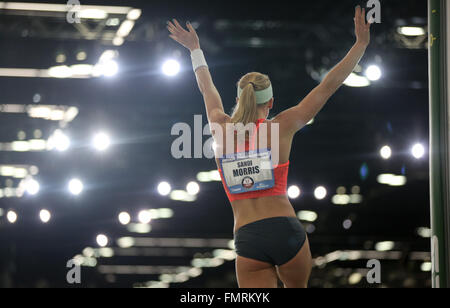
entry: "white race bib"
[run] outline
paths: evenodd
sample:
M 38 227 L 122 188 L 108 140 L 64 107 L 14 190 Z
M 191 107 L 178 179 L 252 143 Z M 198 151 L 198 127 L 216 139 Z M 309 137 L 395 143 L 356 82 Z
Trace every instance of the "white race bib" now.
M 257 150 L 259 151 L 254 151 L 230 154 L 220 159 L 220 162 L 224 178 L 227 186 L 231 194 L 236 194 L 273 188 L 275 184 L 270 150 Z

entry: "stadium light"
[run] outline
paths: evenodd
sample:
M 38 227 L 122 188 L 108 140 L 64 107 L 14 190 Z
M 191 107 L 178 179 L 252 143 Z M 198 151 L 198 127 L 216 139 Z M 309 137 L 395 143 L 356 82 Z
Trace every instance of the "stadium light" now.
M 12 224 L 14 224 L 17 220 L 18 216 L 15 212 L 11 210 L 12 211 L 8 211 L 6 216 L 8 221 Z
M 47 223 L 49 222 L 51 218 L 51 214 L 48 210 L 44 209 L 40 211 L 39 215 L 40 219 L 43 223 Z
M 151 213 L 147 210 L 143 210 L 139 212 L 138 217 L 139 222 L 143 224 L 149 224 L 152 218 Z
M 104 247 L 107 246 L 108 242 L 108 238 L 103 234 L 98 234 L 100 235 L 97 235 L 96 239 L 97 243 L 100 247 Z
M 363 76 L 360 76 L 354 73 L 351 73 L 344 82 L 345 85 L 351 87 L 365 87 L 370 86 L 370 82 L 367 77 Z
M 64 134 L 60 129 L 56 130 L 55 131 L 49 139 L 48 142 L 51 149 L 55 148 L 58 151 L 62 152 L 67 150 L 70 146 L 70 140 L 68 136 Z
M 165 196 L 169 195 L 172 189 L 171 190 L 171 186 L 168 182 L 162 181 L 164 182 L 160 182 L 157 188 L 159 194 L 163 196 Z
M 318 186 L 314 191 L 314 195 L 316 199 L 321 200 L 325 198 L 327 194 L 327 191 L 325 187 L 321 186 Z
M 300 211 L 297 213 L 297 217 L 301 220 L 309 222 L 313 222 L 317 220 L 318 216 L 318 214 L 317 213 L 313 211 L 309 211 L 303 210 L 304 211 Z
M 83 187 L 84 187 L 82 182 L 78 179 L 73 179 L 69 181 L 68 188 L 71 194 L 75 195 L 79 195 L 83 191 Z
M 30 179 L 26 181 L 26 190 L 29 195 L 35 195 L 39 192 L 40 188 L 39 182 L 33 179 Z
M 417 27 L 407 26 L 403 26 L 405 27 L 400 27 L 397 29 L 398 33 L 407 36 L 421 36 L 426 34 L 426 32 L 424 28 L 422 27 Z
M 376 81 L 380 79 L 382 75 L 382 72 L 380 68 L 376 65 L 371 65 L 366 69 L 365 73 L 366 77 L 371 81 Z
M 96 134 L 93 139 L 93 145 L 95 149 L 99 151 L 103 151 L 109 148 L 111 142 L 110 141 L 110 137 L 105 133 L 101 132 Z
M 102 64 L 102 74 L 107 77 L 111 77 L 116 75 L 117 74 L 119 69 L 116 61 L 111 60 Z
M 174 60 L 169 60 L 165 61 L 162 67 L 162 72 L 167 76 L 171 77 L 175 76 L 179 73 L 180 69 L 180 65 L 178 61 Z
M 395 246 L 395 243 L 391 241 L 383 241 L 385 242 L 380 242 L 376 243 L 375 248 L 378 251 L 388 251 L 392 250 Z
M 197 182 L 191 181 L 193 182 L 189 182 L 186 187 L 186 191 L 191 195 L 197 195 L 199 192 L 200 188 Z
M 288 188 L 288 194 L 289 198 L 294 199 L 298 198 L 300 196 L 301 192 L 299 187 L 295 185 L 293 185 Z
M 414 158 L 418 159 L 422 158 L 425 154 L 425 149 L 423 145 L 419 143 L 416 143 L 411 149 L 411 154 L 412 154 Z
M 118 216 L 119 221 L 122 225 L 126 225 L 130 223 L 131 219 L 131 218 L 129 214 L 130 213 L 125 212 L 121 212 Z
M 387 146 L 383 146 L 380 150 L 380 154 L 383 159 L 389 159 L 391 157 L 392 153 L 392 151 L 390 147 L 386 145 Z

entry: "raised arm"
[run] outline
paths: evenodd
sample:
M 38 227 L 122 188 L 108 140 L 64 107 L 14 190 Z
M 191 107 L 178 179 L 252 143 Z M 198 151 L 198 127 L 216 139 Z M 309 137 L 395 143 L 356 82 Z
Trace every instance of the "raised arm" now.
M 275 117 L 274 121 L 279 122 L 281 131 L 294 134 L 310 121 L 322 108 L 328 100 L 339 88 L 352 72 L 364 54 L 367 47 L 370 41 L 370 23 L 365 23 L 365 10 L 357 6 L 355 13 L 355 26 L 356 42 L 345 57 L 328 73 L 321 83 L 308 94 L 298 105 L 286 110 Z
M 223 123 L 227 116 L 224 111 L 221 98 L 213 82 L 211 75 L 207 66 L 201 66 L 196 69 L 195 73 L 199 89 L 203 96 L 209 122 L 214 123 Z M 187 24 L 187 31 L 180 25 L 176 19 L 173 19 L 173 22 L 168 21 L 167 27 L 171 34 L 170 37 L 174 40 L 190 50 L 191 54 L 195 50 L 201 49 L 198 36 L 195 30 L 189 22 Z

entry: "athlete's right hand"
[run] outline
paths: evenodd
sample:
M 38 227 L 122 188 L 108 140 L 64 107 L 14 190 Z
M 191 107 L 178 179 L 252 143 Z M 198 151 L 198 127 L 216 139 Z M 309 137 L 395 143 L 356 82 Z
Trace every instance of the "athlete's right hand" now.
M 200 48 L 199 38 L 195 30 L 189 22 L 186 23 L 188 31 L 187 31 L 180 25 L 176 19 L 173 19 L 173 23 L 170 21 L 167 22 L 167 29 L 171 32 L 170 38 L 171 38 L 191 51 L 195 50 Z

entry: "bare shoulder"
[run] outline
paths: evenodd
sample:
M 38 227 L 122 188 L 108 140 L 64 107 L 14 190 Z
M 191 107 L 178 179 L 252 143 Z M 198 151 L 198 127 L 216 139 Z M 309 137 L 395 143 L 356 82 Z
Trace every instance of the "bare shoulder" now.
M 231 117 L 227 114 L 223 112 L 217 112 L 209 116 L 209 120 L 210 124 L 214 124 L 222 126 L 228 124 L 226 123 L 231 123 Z
M 225 126 L 225 125 L 233 123 L 232 122 L 231 117 L 227 114 L 224 113 L 221 119 L 222 121 L 221 120 L 221 125 Z
M 214 137 L 221 136 L 225 136 L 226 134 L 228 124 L 232 124 L 231 118 L 230 116 L 224 113 L 216 115 L 212 119 L 211 117 L 207 120 L 209 120 L 209 125 L 211 132 Z
M 287 136 L 291 137 L 298 131 L 299 125 L 292 115 L 292 108 L 285 110 L 276 115 L 271 121 L 272 123 L 276 123 L 278 125 L 280 134 L 282 136 Z
M 276 118 L 271 118 L 273 119 L 268 119 L 263 122 L 263 123 L 267 125 L 269 129 L 272 128 L 276 128 L 280 124 Z
M 283 121 L 278 120 L 281 118 L 273 118 L 264 122 L 266 124 L 268 137 L 270 137 L 271 140 L 275 140 L 272 138 L 277 138 L 279 144 L 287 144 L 291 142 L 294 134 L 289 133 L 286 128 L 283 122 Z

